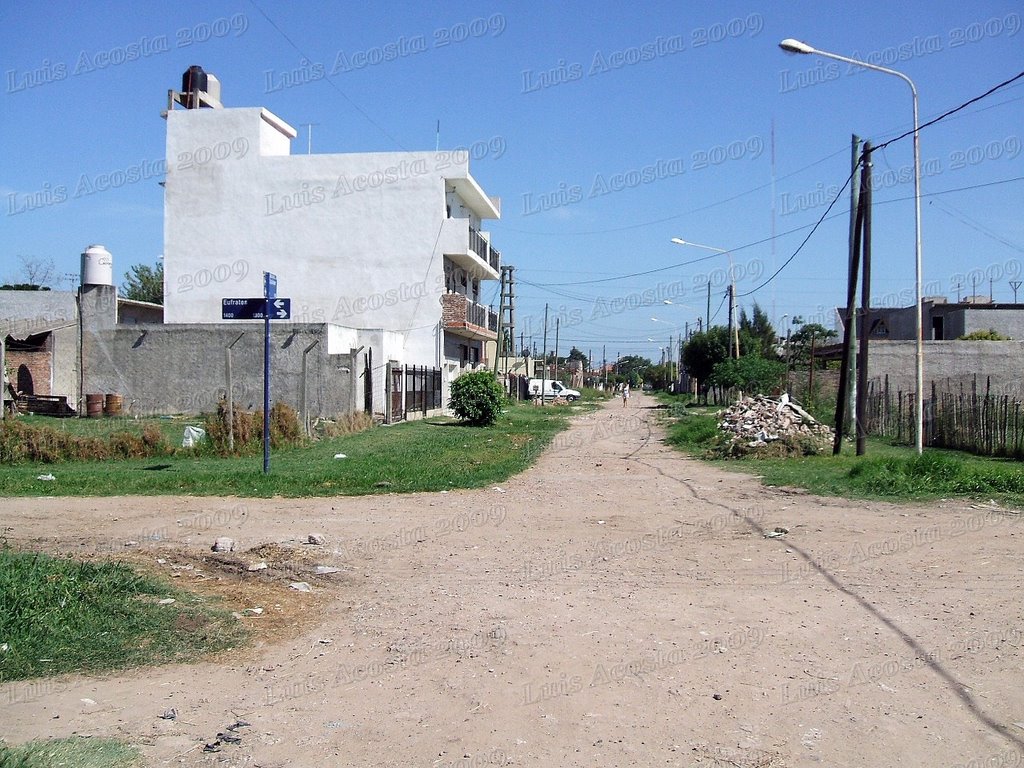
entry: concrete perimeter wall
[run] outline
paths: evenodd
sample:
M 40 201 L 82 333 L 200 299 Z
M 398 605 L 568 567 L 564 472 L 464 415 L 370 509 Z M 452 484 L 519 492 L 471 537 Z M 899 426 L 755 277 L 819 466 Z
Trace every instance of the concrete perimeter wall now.
M 84 374 L 83 389 L 85 393 L 113 393 L 123 395 L 125 411 L 131 414 L 196 413 L 213 410 L 227 392 L 226 349 L 244 330 L 244 335 L 232 348 L 232 381 L 236 407 L 248 410 L 262 409 L 264 336 L 262 326 L 221 323 L 202 326 L 143 325 L 87 329 L 83 337 Z M 352 354 L 328 354 L 326 324 L 290 324 L 271 327 L 272 402 L 283 402 L 299 410 L 303 351 L 316 340 L 320 341 L 307 355 L 306 400 L 310 418 L 332 417 L 361 408 L 360 371 L 353 365 Z
M 1004 394 L 1024 396 L 1024 341 L 925 341 L 923 348 L 925 397 L 930 397 L 932 380 L 940 390 L 951 387 L 958 389 L 962 382 L 967 392 L 976 374 L 979 391 L 984 391 L 987 379 L 991 378 L 992 391 Z M 872 341 L 869 348 L 869 379 L 882 385 L 888 374 L 890 391 L 913 392 L 915 387 L 916 344 L 912 341 Z

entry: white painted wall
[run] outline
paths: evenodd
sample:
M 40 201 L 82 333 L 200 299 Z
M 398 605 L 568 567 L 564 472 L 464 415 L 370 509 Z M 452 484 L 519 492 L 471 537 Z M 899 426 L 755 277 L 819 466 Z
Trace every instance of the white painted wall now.
M 167 114 L 167 174 L 165 190 L 165 323 L 221 323 L 221 298 L 262 296 L 262 273 L 269 270 L 278 276 L 278 296 L 292 298 L 292 319 L 387 331 L 384 354 L 408 364 L 439 365 L 442 345 L 437 338 L 444 287 L 443 256 L 446 248 L 463 248 L 468 217 L 493 216 L 493 211 L 471 209 L 473 203 L 446 189 L 446 179 L 469 179 L 468 157 L 439 152 L 291 155 L 286 153 L 295 130 L 261 108 L 175 110 Z M 446 220 L 446 202 L 455 202 L 453 216 L 467 217 L 460 221 Z

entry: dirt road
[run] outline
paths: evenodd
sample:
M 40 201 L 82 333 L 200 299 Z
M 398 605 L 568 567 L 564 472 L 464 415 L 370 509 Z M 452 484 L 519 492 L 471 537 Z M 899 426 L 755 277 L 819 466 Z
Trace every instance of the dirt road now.
M 3 525 L 10 542 L 64 551 L 104 542 L 114 550 L 133 540 L 148 558 L 174 561 L 177 552 L 206 553 L 216 535 L 232 536 L 243 550 L 272 541 L 302 550 L 308 562 L 340 567 L 305 594 L 283 588 L 250 624 L 303 612 L 308 623 L 262 632 L 259 645 L 217 661 L 112 675 L 0 686 L 0 734 L 12 742 L 77 733 L 120 738 L 140 745 L 150 765 L 281 766 L 1024 766 L 1024 528 L 1019 514 L 990 505 L 947 502 L 926 507 L 828 499 L 759 486 L 759 481 L 689 460 L 663 445 L 653 400 L 638 393 L 625 410 L 618 401 L 578 419 L 532 469 L 495 489 L 409 496 L 296 500 L 157 498 L 3 500 Z M 238 718 L 240 742 L 206 754 L 201 749 Z M 301 544 L 311 532 L 327 537 L 323 547 Z M 173 707 L 177 720 L 158 717 Z

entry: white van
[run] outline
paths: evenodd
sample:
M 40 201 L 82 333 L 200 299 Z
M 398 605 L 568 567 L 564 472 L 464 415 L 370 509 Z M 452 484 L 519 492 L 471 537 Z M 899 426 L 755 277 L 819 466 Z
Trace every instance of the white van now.
M 580 392 L 566 387 L 558 380 L 544 380 L 544 398 L 563 398 L 570 402 L 574 401 L 582 397 Z M 542 386 L 542 379 L 529 379 L 528 386 L 528 391 L 531 397 L 540 397 Z

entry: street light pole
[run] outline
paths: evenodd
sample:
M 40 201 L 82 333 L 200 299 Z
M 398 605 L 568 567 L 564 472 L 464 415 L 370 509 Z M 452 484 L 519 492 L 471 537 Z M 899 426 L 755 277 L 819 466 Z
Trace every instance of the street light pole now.
M 902 72 L 836 54 L 819 50 L 798 40 L 788 38 L 779 43 L 779 47 L 788 53 L 813 54 L 888 74 L 898 77 L 908 84 L 911 90 L 913 105 L 913 134 L 915 209 L 915 258 L 916 308 L 915 316 L 916 336 L 916 374 L 915 378 L 916 432 L 916 449 L 918 454 L 923 453 L 923 326 L 921 210 L 918 92 L 912 80 Z

